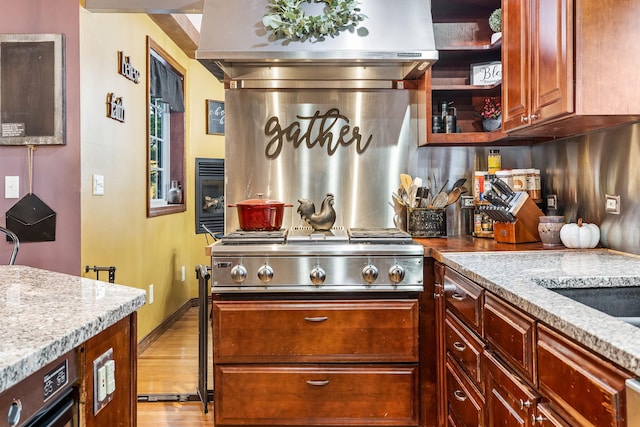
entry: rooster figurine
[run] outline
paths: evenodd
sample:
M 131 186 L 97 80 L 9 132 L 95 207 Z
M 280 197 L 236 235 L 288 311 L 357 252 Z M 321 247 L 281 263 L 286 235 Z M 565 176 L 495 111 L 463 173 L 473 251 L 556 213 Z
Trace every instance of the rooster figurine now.
M 320 212 L 316 213 L 316 211 L 314 203 L 307 199 L 297 199 L 300 204 L 297 210 L 303 220 L 309 224 L 315 231 L 329 231 L 332 227 L 336 219 L 336 214 L 333 207 L 334 201 L 334 195 L 328 192 L 321 205 Z

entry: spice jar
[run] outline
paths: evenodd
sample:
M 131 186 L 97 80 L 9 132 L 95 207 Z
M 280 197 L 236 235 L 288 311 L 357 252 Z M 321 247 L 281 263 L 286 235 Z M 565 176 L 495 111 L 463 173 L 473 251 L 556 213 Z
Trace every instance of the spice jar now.
M 474 171 L 474 185 L 473 189 L 474 199 L 475 202 L 479 202 L 484 200 L 484 176 L 488 173 L 485 171 Z
M 511 188 L 513 188 L 513 175 L 511 170 L 498 170 L 500 171 L 496 171 L 496 177 L 505 183 Z
M 495 172 L 501 169 L 501 157 L 500 153 L 498 149 L 492 149 L 489 151 L 488 160 L 488 173 L 491 174 L 495 174 Z
M 527 177 L 527 191 L 531 199 L 535 200 L 541 200 L 542 196 L 541 195 L 540 174 L 539 170 L 533 169 L 526 169 Z
M 513 187 L 512 187 L 514 191 L 527 191 L 527 174 L 525 169 L 513 169 Z

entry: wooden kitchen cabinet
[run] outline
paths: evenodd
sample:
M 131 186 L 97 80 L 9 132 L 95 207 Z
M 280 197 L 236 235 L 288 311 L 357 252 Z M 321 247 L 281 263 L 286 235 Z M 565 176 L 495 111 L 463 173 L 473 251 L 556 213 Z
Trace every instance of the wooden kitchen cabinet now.
M 633 376 L 558 332 L 464 276 L 436 262 L 436 277 L 442 286 L 436 289 L 436 299 L 445 300 L 436 306 L 436 318 L 442 319 L 437 325 L 438 357 L 439 425 L 457 426 L 461 425 L 542 427 L 555 426 L 630 427 L 626 422 L 625 380 Z
M 577 425 L 604 427 L 621 427 L 627 425 L 625 421 L 625 380 L 631 376 L 600 357 L 593 354 L 544 325 L 538 325 L 538 338 L 539 388 L 545 395 L 549 396 L 553 406 L 575 420 Z
M 216 426 L 248 425 L 343 426 L 419 426 L 420 413 L 418 331 L 418 299 L 404 299 L 300 300 L 294 298 L 273 300 L 213 300 L 213 355 L 215 391 L 214 414 Z
M 80 427 L 101 427 L 105 426 L 122 427 L 135 427 L 137 422 L 137 312 L 133 313 L 88 340 L 78 348 L 80 372 Z M 115 363 L 115 389 L 112 400 L 103 407 L 98 413 L 94 415 L 94 370 L 93 361 L 110 349 L 113 349 L 113 359 Z
M 520 373 L 531 382 L 535 382 L 536 374 L 535 347 L 535 321 L 529 316 L 491 294 L 486 292 L 483 316 L 485 338 L 489 346 L 493 348 Z
M 510 136 L 559 137 L 575 135 L 599 129 L 640 120 L 640 79 L 635 58 L 640 54 L 638 43 L 627 43 L 630 34 L 638 34 L 637 18 L 640 7 L 635 0 L 625 0 L 608 3 L 605 8 L 597 2 L 582 0 L 503 0 L 503 40 L 502 51 L 503 73 L 503 128 Z

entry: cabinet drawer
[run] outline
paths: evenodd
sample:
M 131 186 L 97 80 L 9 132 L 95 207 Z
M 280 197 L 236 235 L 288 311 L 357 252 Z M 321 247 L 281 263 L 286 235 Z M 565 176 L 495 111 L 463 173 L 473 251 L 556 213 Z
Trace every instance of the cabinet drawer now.
M 482 370 L 481 366 L 482 360 L 481 356 L 484 346 L 482 342 L 476 335 L 463 325 L 459 319 L 448 310 L 445 317 L 445 343 L 448 354 L 457 361 L 473 382 L 483 391 L 482 378 Z
M 515 369 L 533 383 L 535 383 L 535 368 L 536 368 L 534 347 L 535 343 L 535 323 L 534 319 L 494 296 L 486 292 L 484 310 L 484 327 L 485 337 L 490 347 L 494 348 L 499 355 Z
M 464 426 L 484 426 L 484 400 L 481 394 L 463 374 L 458 369 L 455 363 L 449 355 L 446 364 L 447 369 L 446 382 L 447 405 L 449 424 Z
M 213 335 L 215 363 L 281 362 L 343 362 L 347 361 L 372 362 L 418 362 L 418 304 L 417 300 L 318 301 L 303 301 L 218 301 L 213 303 Z
M 354 367 L 256 366 L 216 366 L 214 375 L 216 395 L 214 413 L 216 426 L 229 425 L 276 425 L 333 426 L 356 425 L 418 426 L 418 368 L 414 366 L 368 366 Z
M 513 371 L 506 366 L 489 351 L 485 351 L 486 385 L 486 396 L 487 426 L 530 426 L 531 417 L 534 413 L 536 406 L 540 401 L 540 397 L 536 391 L 528 385 Z
M 620 427 L 624 425 L 625 411 L 625 381 L 629 376 L 621 370 L 543 325 L 538 325 L 538 374 L 540 391 L 551 398 L 554 403 L 559 406 L 582 425 L 603 427 L 610 426 Z
M 446 306 L 453 312 L 468 326 L 482 336 L 482 312 L 484 289 L 456 272 L 447 268 L 444 282 L 444 289 Z

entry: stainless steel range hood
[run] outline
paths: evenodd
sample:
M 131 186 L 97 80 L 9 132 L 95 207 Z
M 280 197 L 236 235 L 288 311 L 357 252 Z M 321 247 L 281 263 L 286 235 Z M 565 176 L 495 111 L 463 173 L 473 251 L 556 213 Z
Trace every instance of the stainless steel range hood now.
M 319 41 L 299 41 L 273 40 L 262 24 L 262 18 L 268 11 L 268 0 L 204 0 L 204 5 L 199 48 L 196 53 L 196 58 L 219 79 L 277 81 L 295 80 L 316 81 L 335 81 L 398 80 L 417 79 L 439 58 L 435 45 L 430 0 L 361 0 L 358 6 L 366 17 L 353 31 L 345 30 L 335 37 Z M 309 15 L 320 14 L 325 2 L 312 3 L 303 1 L 301 5 Z

